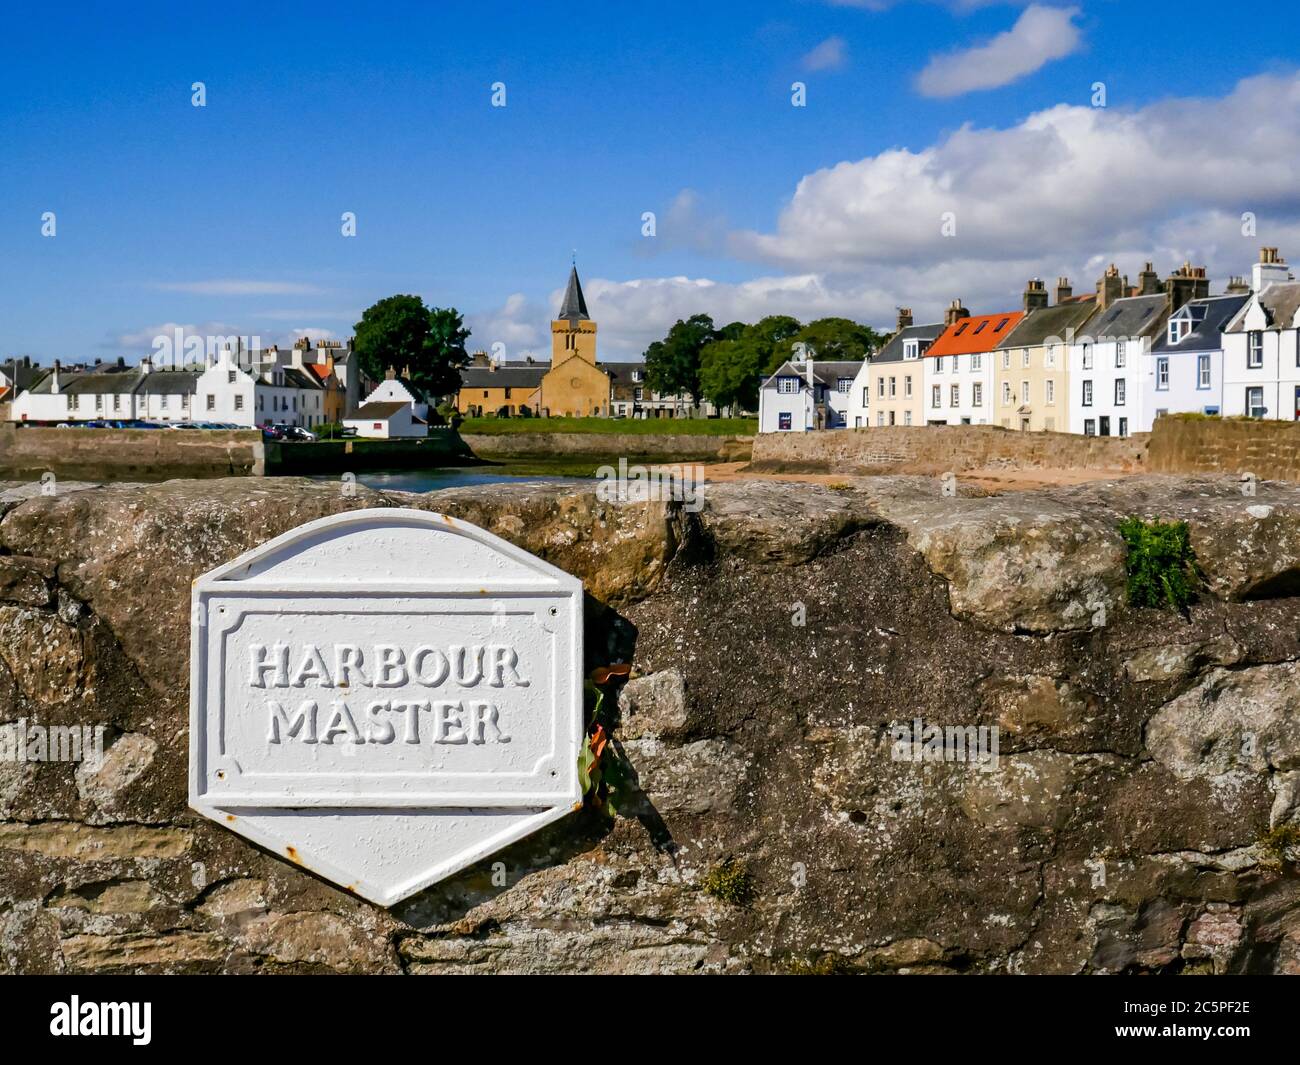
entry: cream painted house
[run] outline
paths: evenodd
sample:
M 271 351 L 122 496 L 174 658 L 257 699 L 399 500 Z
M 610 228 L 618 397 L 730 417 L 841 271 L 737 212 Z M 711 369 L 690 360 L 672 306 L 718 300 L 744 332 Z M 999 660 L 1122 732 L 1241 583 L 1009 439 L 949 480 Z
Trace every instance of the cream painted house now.
M 1082 299 L 1073 299 L 1067 280 L 1061 277 L 1057 285 L 1058 303 L 1054 306 L 1033 307 L 992 354 L 994 361 L 993 424 L 1021 431 L 1050 431 L 1065 432 L 1069 430 L 1069 346 L 1095 312 L 1096 305 L 1090 294 Z
M 897 331 L 878 353 L 872 356 L 853 387 L 859 390 L 852 398 L 849 426 L 855 427 L 857 418 L 868 417 L 863 426 L 923 425 L 923 356 L 945 327 L 943 323 L 913 325 L 910 309 L 900 309 Z M 864 386 L 867 392 L 865 396 L 860 392 Z

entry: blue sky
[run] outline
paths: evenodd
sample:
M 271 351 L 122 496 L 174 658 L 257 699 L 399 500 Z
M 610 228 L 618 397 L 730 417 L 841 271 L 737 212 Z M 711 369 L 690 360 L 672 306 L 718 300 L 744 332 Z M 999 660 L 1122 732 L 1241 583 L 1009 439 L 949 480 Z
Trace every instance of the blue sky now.
M 1133 275 L 1151 258 L 1162 272 L 1191 256 L 1218 278 L 1247 271 L 1260 242 L 1300 257 L 1300 34 L 1271 3 L 1016 3 L 795 0 L 662 3 L 271 5 L 50 6 L 7 14 L 0 72 L 0 357 L 138 358 L 162 329 L 252 334 L 281 343 L 301 331 L 343 338 L 368 303 L 399 291 L 463 310 L 474 328 L 473 347 L 503 343 L 510 358 L 540 347 L 575 247 L 605 356 L 631 358 L 678 317 L 703 309 L 722 321 L 780 311 L 806 318 L 837 312 L 885 326 L 900 301 L 931 317 L 954 295 L 976 312 L 1014 305 L 1027 276 L 1068 272 L 1080 289 L 1112 258 Z M 958 236 L 938 242 L 939 213 L 953 209 Z M 356 212 L 357 237 L 340 235 L 342 212 Z M 640 235 L 644 211 L 657 213 L 657 236 Z M 792 82 L 806 83 L 807 106 L 791 106 Z M 492 83 L 506 84 L 507 107 L 491 107 Z M 193 82 L 206 83 L 207 107 L 191 106 Z M 57 236 L 40 235 L 45 211 L 56 212 Z M 1245 211 L 1257 214 L 1257 233 L 1237 233 Z M 1091 107 L 1094 82 L 1105 83 L 1106 108 Z M 999 52 L 977 51 L 1008 32 Z

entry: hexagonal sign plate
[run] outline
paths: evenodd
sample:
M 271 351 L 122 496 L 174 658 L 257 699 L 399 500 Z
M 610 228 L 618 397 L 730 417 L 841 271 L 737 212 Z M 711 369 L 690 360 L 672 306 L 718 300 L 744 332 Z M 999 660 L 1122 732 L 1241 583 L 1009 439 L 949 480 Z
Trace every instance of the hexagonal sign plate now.
M 189 804 L 203 815 L 373 902 L 388 906 L 560 818 L 581 803 L 576 761 L 582 730 L 582 582 L 478 527 L 441 515 L 409 509 L 366 509 L 339 514 L 305 524 L 200 577 L 193 586 Z

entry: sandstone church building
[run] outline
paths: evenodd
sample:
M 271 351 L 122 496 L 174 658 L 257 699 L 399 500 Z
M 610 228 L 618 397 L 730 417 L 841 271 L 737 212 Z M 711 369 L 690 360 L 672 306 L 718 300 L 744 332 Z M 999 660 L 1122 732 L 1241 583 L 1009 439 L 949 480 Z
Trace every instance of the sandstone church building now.
M 457 410 L 466 415 L 494 414 L 503 409 L 512 416 L 520 414 L 523 406 L 533 415 L 585 417 L 610 415 L 613 375 L 597 363 L 596 322 L 590 318 L 575 265 L 572 269 L 558 316 L 551 324 L 551 357 L 549 367 L 531 359 L 521 363 L 493 362 L 482 352 L 476 354 L 472 365 L 462 372 L 462 386 L 456 397 Z

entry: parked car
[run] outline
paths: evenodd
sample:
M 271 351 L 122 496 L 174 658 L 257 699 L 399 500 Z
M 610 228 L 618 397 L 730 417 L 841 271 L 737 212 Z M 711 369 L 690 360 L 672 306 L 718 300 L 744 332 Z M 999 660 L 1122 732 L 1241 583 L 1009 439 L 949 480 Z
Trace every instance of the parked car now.
M 265 439 L 274 440 L 279 440 L 283 439 L 284 435 L 283 431 L 275 425 L 268 423 L 261 426 L 262 431 Z
M 317 435 L 304 428 L 297 426 L 289 426 L 285 431 L 286 438 L 298 442 L 313 442 L 317 440 Z

